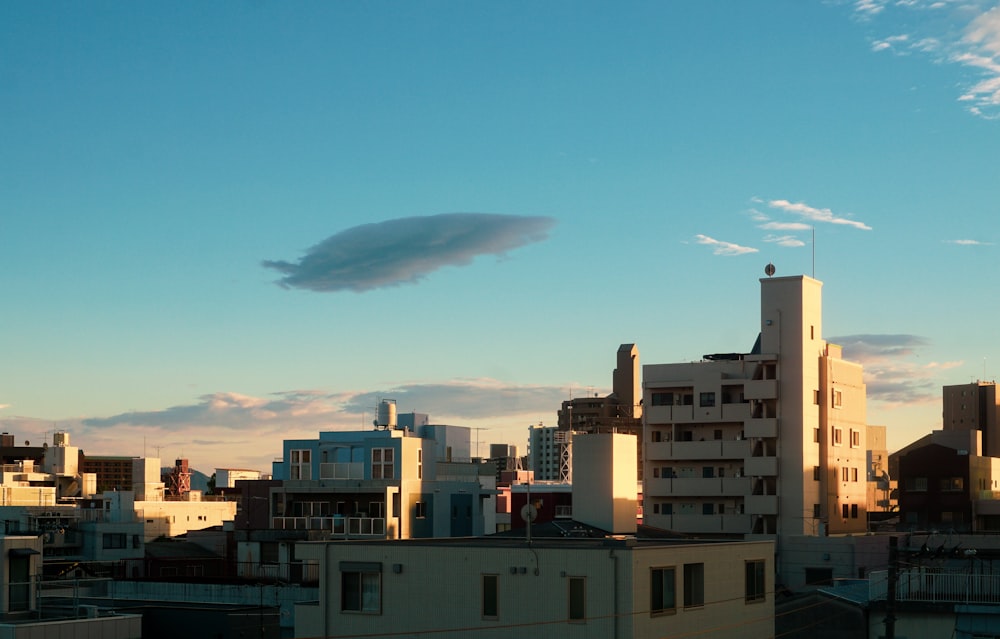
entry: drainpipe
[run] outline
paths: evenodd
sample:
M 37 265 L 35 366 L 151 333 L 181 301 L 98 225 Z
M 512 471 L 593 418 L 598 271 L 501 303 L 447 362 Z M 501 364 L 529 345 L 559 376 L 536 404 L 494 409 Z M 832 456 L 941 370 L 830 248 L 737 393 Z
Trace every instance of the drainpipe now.
M 613 625 L 614 631 L 613 635 L 614 639 L 618 639 L 619 635 L 619 625 L 621 621 L 618 604 L 619 596 L 618 573 L 618 558 L 614 549 L 610 549 L 609 556 L 613 563 L 613 581 Z

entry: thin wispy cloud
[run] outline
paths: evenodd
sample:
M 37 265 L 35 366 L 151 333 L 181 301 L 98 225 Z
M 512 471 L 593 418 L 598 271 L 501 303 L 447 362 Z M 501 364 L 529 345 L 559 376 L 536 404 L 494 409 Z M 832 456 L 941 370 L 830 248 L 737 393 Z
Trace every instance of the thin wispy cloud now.
M 760 225 L 758 227 L 764 230 L 787 231 L 807 231 L 813 228 L 811 225 L 799 222 L 782 222 L 770 221 Z
M 915 403 L 929 403 L 939 400 L 942 383 L 940 373 L 959 366 L 963 362 L 921 362 L 920 353 L 931 344 L 925 337 L 908 334 L 857 334 L 828 338 L 828 342 L 842 345 L 845 359 L 862 364 L 868 399 L 890 405 L 907 405 Z
M 695 238 L 696 243 L 703 245 L 712 246 L 714 255 L 729 256 L 741 255 L 760 252 L 757 248 L 743 246 L 730 242 L 719 240 L 699 233 Z
M 958 81 L 962 88 L 957 100 L 965 104 L 970 113 L 985 119 L 1000 119 L 1000 6 L 991 0 L 968 0 L 961 2 L 918 0 L 887 2 L 880 0 L 862 0 L 853 4 L 855 15 L 877 25 L 879 20 L 895 25 L 904 21 L 913 26 L 915 32 L 872 38 L 871 49 L 876 52 L 889 52 L 899 55 L 915 52 L 930 56 L 931 62 L 957 65 L 967 71 L 971 77 Z
M 873 230 L 870 226 L 862 222 L 845 217 L 836 215 L 829 208 L 816 208 L 801 202 L 794 203 L 784 199 L 768 200 L 768 206 L 789 213 L 794 214 L 815 223 L 824 223 L 848 226 L 864 230 Z
M 805 246 L 805 242 L 796 237 L 788 235 L 781 236 L 770 235 L 763 237 L 765 242 L 777 244 L 784 247 L 798 247 Z
M 546 217 L 472 213 L 450 213 L 437 215 L 402 218 L 353 227 L 340 232 L 313 246 L 296 262 L 264 260 L 261 264 L 284 275 L 277 281 L 280 286 L 323 292 L 351 291 L 360 292 L 418 282 L 429 274 L 445 266 L 465 266 L 481 255 L 503 256 L 508 252 L 519 247 L 546 239 L 554 223 L 554 219 Z
M 989 246 L 993 244 L 991 242 L 987 242 L 971 239 L 956 239 L 954 240 L 944 240 L 944 243 L 962 246 Z

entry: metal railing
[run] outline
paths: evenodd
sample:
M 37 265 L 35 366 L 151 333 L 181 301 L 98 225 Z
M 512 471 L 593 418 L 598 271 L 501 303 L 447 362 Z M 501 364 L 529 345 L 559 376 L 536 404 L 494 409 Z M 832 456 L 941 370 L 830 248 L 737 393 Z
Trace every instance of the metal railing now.
M 272 528 L 280 530 L 314 530 L 329 531 L 332 536 L 385 536 L 385 518 L 361 517 L 272 517 Z

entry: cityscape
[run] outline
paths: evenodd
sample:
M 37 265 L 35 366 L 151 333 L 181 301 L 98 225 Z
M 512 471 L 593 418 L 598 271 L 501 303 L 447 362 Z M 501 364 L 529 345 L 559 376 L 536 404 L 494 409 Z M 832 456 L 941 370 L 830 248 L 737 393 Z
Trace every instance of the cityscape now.
M 422 2 L 86 4 L 48 1 L 0 4 L 0 297 L 6 302 L 0 341 L 0 639 L 499 637 L 636 638 L 1000 638 L 1000 408 L 996 380 L 1000 296 L 988 293 L 997 263 L 1000 123 L 1000 6 L 996 0 L 770 0 L 766 3 L 594 2 Z

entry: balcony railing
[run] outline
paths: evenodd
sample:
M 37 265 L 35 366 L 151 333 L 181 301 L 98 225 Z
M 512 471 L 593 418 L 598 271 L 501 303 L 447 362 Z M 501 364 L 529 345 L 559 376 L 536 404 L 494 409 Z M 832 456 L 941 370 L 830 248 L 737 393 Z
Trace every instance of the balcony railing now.
M 898 577 L 896 587 L 896 601 L 926 602 L 931 603 L 975 603 L 1000 604 L 1000 575 L 992 574 L 946 573 L 918 571 L 902 571 Z M 870 600 L 883 600 L 887 598 L 888 575 L 886 571 L 872 571 L 869 580 Z
M 364 464 L 361 462 L 354 462 L 350 463 L 320 463 L 320 479 L 364 479 Z
M 273 517 L 272 522 L 272 528 L 280 530 L 314 530 L 327 531 L 333 536 L 362 536 L 385 537 L 385 519 L 368 517 Z

